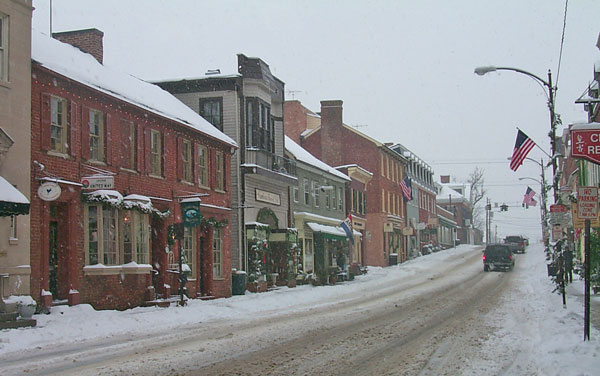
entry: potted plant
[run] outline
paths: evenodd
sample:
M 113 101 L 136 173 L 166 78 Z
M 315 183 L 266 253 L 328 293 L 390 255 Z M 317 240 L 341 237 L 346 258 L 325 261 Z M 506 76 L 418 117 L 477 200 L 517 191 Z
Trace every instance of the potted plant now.
M 31 319 L 32 315 L 35 313 L 37 304 L 35 300 L 29 296 L 19 296 L 18 298 L 17 305 L 21 319 Z

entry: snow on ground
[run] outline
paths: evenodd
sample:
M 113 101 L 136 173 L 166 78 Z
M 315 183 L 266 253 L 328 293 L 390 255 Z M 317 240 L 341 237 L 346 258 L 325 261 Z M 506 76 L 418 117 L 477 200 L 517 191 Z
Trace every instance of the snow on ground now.
M 305 285 L 290 289 L 285 287 L 263 294 L 246 293 L 246 295 L 209 301 L 191 300 L 186 307 L 157 308 L 153 307 L 136 308 L 125 311 L 96 311 L 89 305 L 53 307 L 50 315 L 34 315 L 38 327 L 0 331 L 0 355 L 23 349 L 42 348 L 79 341 L 86 342 L 126 334 L 131 335 L 151 333 L 179 326 L 222 320 L 242 320 L 308 310 L 314 307 L 332 304 L 344 300 L 369 295 L 369 291 L 397 286 L 397 281 L 406 281 L 420 273 L 441 270 L 447 260 L 472 252 L 473 246 L 463 245 L 456 248 L 418 258 L 400 265 L 384 268 L 370 267 L 368 274 L 360 276 L 353 281 L 333 286 L 316 287 Z M 518 278 L 517 288 L 503 298 L 499 307 L 481 319 L 494 322 L 499 329 L 482 344 L 482 354 L 498 354 L 498 349 L 518 349 L 516 356 L 524 363 L 536 364 L 541 374 L 593 375 L 600 366 L 600 332 L 592 326 L 590 342 L 583 342 L 583 282 L 578 280 L 569 286 L 567 309 L 563 308 L 561 297 L 552 291 L 552 284 L 547 275 L 542 245 L 531 245 L 527 254 L 518 256 L 518 268 L 525 268 L 530 272 L 514 273 L 514 278 Z M 481 358 L 472 362 L 471 368 L 475 374 L 485 374 L 492 359 Z M 593 297 L 594 303 L 600 306 L 600 297 Z M 518 374 L 520 369 L 513 369 L 511 373 Z M 514 354 L 515 350 L 506 352 Z

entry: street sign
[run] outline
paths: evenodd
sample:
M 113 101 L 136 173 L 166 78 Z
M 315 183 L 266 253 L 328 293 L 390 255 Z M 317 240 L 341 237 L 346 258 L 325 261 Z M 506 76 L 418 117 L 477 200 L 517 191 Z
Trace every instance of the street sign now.
M 549 220 L 551 225 L 568 226 L 570 221 L 569 214 L 566 206 L 558 204 L 550 205 L 550 218 Z
M 114 188 L 114 176 L 90 176 L 88 177 L 84 177 L 81 179 L 82 189 L 110 189 Z
M 570 129 L 572 143 L 571 152 L 571 156 L 575 158 L 582 158 L 595 163 L 600 163 L 600 123 L 587 123 L 585 124 L 574 124 Z
M 573 227 L 573 228 L 578 229 L 584 229 L 585 225 L 585 221 L 584 219 L 580 219 L 578 215 L 578 205 L 572 202 L 571 207 Z M 600 228 L 600 217 L 598 216 L 593 219 L 591 219 L 591 228 Z
M 552 227 L 552 241 L 557 242 L 555 241 L 559 241 L 562 237 L 563 229 L 560 225 L 555 225 L 553 226 Z
M 579 219 L 588 220 L 586 219 L 592 220 L 598 217 L 598 187 L 578 187 L 577 206 L 577 214 Z

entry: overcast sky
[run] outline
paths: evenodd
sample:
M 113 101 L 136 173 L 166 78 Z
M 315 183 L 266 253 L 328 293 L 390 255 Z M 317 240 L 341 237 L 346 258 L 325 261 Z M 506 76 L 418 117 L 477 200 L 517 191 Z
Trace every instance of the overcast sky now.
M 434 168 L 437 177 L 449 174 L 458 181 L 465 181 L 474 167 L 484 168 L 489 199 L 493 202 L 518 205 L 528 185 L 518 177 L 539 177 L 540 167 L 528 161 L 515 173 L 510 170 L 506 158 L 512 154 L 518 126 L 546 151 L 550 152 L 548 133 L 550 126 L 545 90 L 529 77 L 513 72 L 497 72 L 481 77 L 472 73 L 475 66 L 488 65 L 517 67 L 546 79 L 549 68 L 558 87 L 556 109 L 565 124 L 587 120 L 583 107 L 574 103 L 592 79 L 594 62 L 600 61 L 600 52 L 595 46 L 599 35 L 600 4 L 598 0 L 571 0 L 568 5 L 561 66 L 558 70 L 566 0 L 516 0 L 326 1 L 265 1 L 53 0 L 53 32 L 95 27 L 104 32 L 104 64 L 147 80 L 200 77 L 209 69 L 219 68 L 224 73 L 236 72 L 236 53 L 259 57 L 268 63 L 273 73 L 286 84 L 286 99 L 297 99 L 314 111 L 318 111 L 321 99 L 340 99 L 344 101 L 344 122 L 383 142 L 402 143 Z M 516 207 L 494 217 L 499 234 L 522 232 L 537 240 L 540 232 L 538 208 L 525 209 Z M 34 29 L 49 32 L 49 0 L 34 0 Z M 546 157 L 541 150 L 535 148 L 529 155 L 536 159 Z M 535 192 L 541 191 L 537 182 L 528 181 Z

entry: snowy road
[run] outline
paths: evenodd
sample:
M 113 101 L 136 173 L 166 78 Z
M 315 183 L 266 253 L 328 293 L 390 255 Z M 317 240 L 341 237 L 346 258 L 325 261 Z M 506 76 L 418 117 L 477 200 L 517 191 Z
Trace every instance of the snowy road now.
M 521 375 L 554 375 L 579 365 L 583 376 L 587 367 L 594 369 L 597 365 L 598 341 L 579 346 L 575 352 L 558 348 L 545 349 L 540 343 L 550 343 L 545 336 L 550 330 L 536 320 L 538 315 L 550 311 L 541 299 L 532 303 L 531 294 L 538 294 L 547 288 L 542 274 L 539 292 L 532 282 L 532 271 L 539 275 L 545 267 L 541 248 L 535 247 L 526 254 L 518 256 L 514 272 L 483 272 L 480 250 L 471 248 L 441 252 L 394 267 L 373 270 L 355 281 L 336 286 L 314 288 L 309 286 L 219 300 L 191 307 L 162 310 L 137 309 L 130 313 L 154 326 L 153 330 L 110 329 L 111 324 L 106 321 L 107 333 L 99 337 L 93 335 L 72 341 L 56 338 L 57 346 L 42 346 L 38 349 L 0 353 L 1 374 L 142 375 L 245 375 L 268 374 L 293 375 L 323 374 L 382 375 Z M 163 330 L 157 319 L 171 313 L 185 313 L 187 321 Z M 578 320 L 574 315 L 559 308 L 557 320 Z M 117 313 L 122 327 L 128 325 L 126 313 Z M 105 313 L 92 311 L 88 316 L 91 321 Z M 212 306 L 222 317 L 207 314 Z M 563 350 L 573 362 L 566 362 L 560 355 Z M 49 322 L 41 331 L 53 327 Z M 577 357 L 592 359 L 586 363 Z M 552 303 L 554 296 L 546 294 Z

